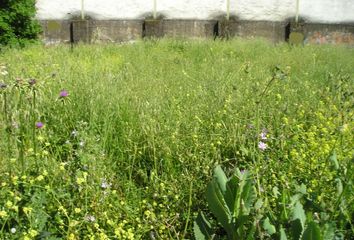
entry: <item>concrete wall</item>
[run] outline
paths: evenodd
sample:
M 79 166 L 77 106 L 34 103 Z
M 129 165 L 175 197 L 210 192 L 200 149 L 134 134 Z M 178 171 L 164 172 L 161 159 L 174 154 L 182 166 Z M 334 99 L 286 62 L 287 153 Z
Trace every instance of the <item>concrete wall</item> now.
M 295 15 L 295 6 L 296 0 L 230 0 L 230 4 L 231 14 L 243 20 L 274 21 L 283 21 Z M 148 14 L 152 12 L 153 6 L 153 0 L 84 0 L 85 11 L 91 16 L 99 20 L 126 19 L 143 19 Z M 226 13 L 226 0 L 157 0 L 157 11 L 165 16 L 169 19 L 213 19 Z M 310 22 L 323 23 L 343 23 L 354 22 L 354 0 L 300 0 L 300 15 Z M 58 19 L 71 19 L 72 15 L 78 15 L 81 8 L 81 0 L 37 0 L 37 18 L 41 20 Z

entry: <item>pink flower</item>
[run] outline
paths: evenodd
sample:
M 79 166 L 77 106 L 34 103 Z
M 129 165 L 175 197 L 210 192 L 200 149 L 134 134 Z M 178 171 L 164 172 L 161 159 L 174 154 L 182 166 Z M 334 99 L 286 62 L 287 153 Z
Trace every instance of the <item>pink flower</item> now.
M 266 150 L 268 146 L 267 145 L 267 144 L 261 141 L 258 143 L 258 148 L 262 151 Z
M 37 122 L 35 125 L 37 129 L 40 129 L 44 127 L 44 124 L 41 122 Z
M 69 95 L 67 91 L 66 90 L 62 90 L 59 94 L 59 95 L 60 98 L 64 98 L 68 96 Z

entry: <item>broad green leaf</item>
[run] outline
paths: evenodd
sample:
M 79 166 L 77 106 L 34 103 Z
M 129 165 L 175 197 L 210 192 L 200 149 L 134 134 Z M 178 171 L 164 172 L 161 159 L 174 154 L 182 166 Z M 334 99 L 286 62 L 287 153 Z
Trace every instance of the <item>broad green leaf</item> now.
M 238 197 L 237 199 L 239 188 L 239 181 L 238 177 L 234 175 L 230 179 L 227 183 L 226 186 L 225 200 L 231 212 L 233 217 L 237 217 L 239 211 L 238 207 L 239 208 L 240 199 Z
M 225 195 L 226 189 L 226 184 L 228 180 L 224 172 L 220 166 L 219 165 L 214 168 L 213 177 L 216 181 L 219 186 L 221 191 L 223 195 Z
M 301 235 L 303 231 L 303 226 L 300 220 L 301 219 L 296 219 L 291 222 L 291 227 L 292 239 L 296 240 L 300 239 Z
M 243 226 L 249 219 L 250 218 L 249 215 L 242 215 L 238 217 L 235 222 L 235 227 L 236 229 Z
M 219 185 L 214 178 L 208 185 L 206 195 L 209 208 L 214 215 L 215 215 L 217 219 L 224 228 L 228 234 L 231 234 L 233 229 L 231 225 L 231 214 L 229 208 L 228 208 L 221 190 Z
M 195 222 L 194 223 L 194 227 L 193 227 L 195 239 L 198 240 L 208 240 L 212 238 L 213 231 L 212 230 L 210 222 L 206 219 L 203 213 L 199 213 Z
M 333 240 L 335 236 L 336 228 L 336 224 L 332 222 L 333 223 L 326 223 L 323 228 L 323 236 L 324 240 Z
M 271 224 L 268 217 L 263 221 L 263 228 L 266 230 L 269 235 L 274 235 L 272 234 L 276 233 L 276 229 L 274 225 Z
M 244 214 L 248 215 L 250 212 L 254 202 L 255 201 L 257 196 L 256 194 L 256 190 L 254 184 L 251 179 L 247 179 L 246 181 L 247 181 L 243 188 L 242 187 L 241 198 L 241 206 L 242 214 Z
M 308 225 L 302 236 L 302 240 L 323 240 L 322 236 L 321 235 L 320 228 L 316 222 L 313 221 L 308 224 Z
M 301 184 L 297 189 L 298 192 L 302 194 L 306 194 L 307 193 L 307 189 L 305 184 Z
M 280 230 L 280 240 L 287 240 L 287 237 L 284 229 L 281 225 Z
M 257 210 L 261 209 L 261 208 L 263 205 L 263 201 L 260 197 L 259 200 L 258 198 L 254 206 L 254 209 Z
M 303 229 L 305 224 L 306 218 L 305 212 L 302 205 L 299 201 L 297 202 L 296 202 L 294 207 L 293 210 L 292 219 L 293 221 L 297 219 L 299 219 L 302 227 Z
M 298 201 L 297 201 L 294 206 L 292 214 L 291 229 L 293 239 L 299 239 L 304 230 L 305 220 L 306 222 L 306 217 L 302 204 Z

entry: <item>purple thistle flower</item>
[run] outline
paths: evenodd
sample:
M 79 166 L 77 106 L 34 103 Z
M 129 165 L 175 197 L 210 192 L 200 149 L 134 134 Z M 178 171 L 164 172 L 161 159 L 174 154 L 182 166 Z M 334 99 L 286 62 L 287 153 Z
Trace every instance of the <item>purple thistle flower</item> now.
M 37 122 L 35 125 L 37 129 L 40 129 L 44 127 L 44 124 L 41 122 Z
M 258 143 L 258 148 L 262 151 L 266 150 L 268 146 L 267 145 L 267 144 L 261 141 Z
M 68 93 L 66 90 L 62 90 L 61 92 L 60 90 L 59 97 L 62 98 L 68 97 L 69 94 Z

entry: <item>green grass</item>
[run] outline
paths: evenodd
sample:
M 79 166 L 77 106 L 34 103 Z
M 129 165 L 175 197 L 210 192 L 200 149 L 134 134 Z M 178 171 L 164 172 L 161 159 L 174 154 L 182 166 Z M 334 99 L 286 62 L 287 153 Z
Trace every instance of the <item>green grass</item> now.
M 352 235 L 353 195 L 351 172 L 354 152 L 353 116 L 354 108 L 354 49 L 340 46 L 314 46 L 294 47 L 284 44 L 275 46 L 261 41 L 184 41 L 162 40 L 123 45 L 78 45 L 71 51 L 69 46 L 46 47 L 35 46 L 20 50 L 10 49 L 0 55 L 0 64 L 6 67 L 7 75 L 0 75 L 0 81 L 8 85 L 0 89 L 0 165 L 0 239 L 11 239 L 50 235 L 50 239 L 107 239 L 155 239 L 176 239 L 193 238 L 193 222 L 198 211 L 206 209 L 205 188 L 212 175 L 212 169 L 219 163 L 229 176 L 235 167 L 253 170 L 259 199 L 266 201 L 261 210 L 270 214 L 274 223 L 282 210 L 281 199 L 276 192 L 296 194 L 295 186 L 302 184 L 307 186 L 307 199 L 311 199 L 313 212 L 325 213 L 318 221 L 333 222 L 337 229 L 336 235 L 341 234 L 349 239 Z M 267 130 L 266 151 L 259 150 L 260 135 L 263 129 Z M 268 238 L 256 222 L 258 228 L 255 238 Z M 70 95 L 60 99 L 59 92 L 65 89 Z M 339 167 L 330 158 L 335 150 Z M 43 122 L 45 127 L 38 129 L 34 126 L 38 122 Z M 33 86 L 27 82 L 31 79 L 37 80 Z M 337 189 L 339 180 L 345 190 Z M 11 228 L 16 228 L 16 233 L 11 233 Z

